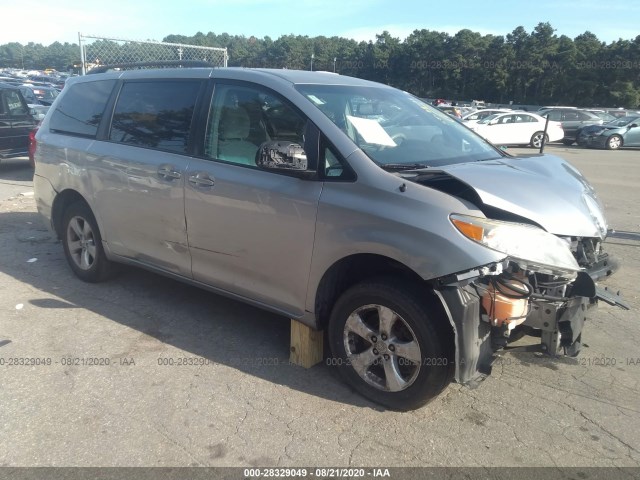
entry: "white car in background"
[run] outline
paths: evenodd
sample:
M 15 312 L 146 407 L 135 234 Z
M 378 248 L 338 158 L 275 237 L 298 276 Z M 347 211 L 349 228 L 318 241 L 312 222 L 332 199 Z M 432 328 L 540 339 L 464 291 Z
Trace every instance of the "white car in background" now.
M 491 115 L 468 127 L 495 145 L 530 145 L 535 148 L 540 148 L 543 139 L 546 119 L 536 114 L 527 112 L 509 112 Z M 559 141 L 564 138 L 564 132 L 560 122 L 549 121 L 545 143 Z
M 463 115 L 462 120 L 466 126 L 470 126 L 487 117 L 495 114 L 513 112 L 513 110 L 498 108 L 491 108 L 487 109 L 476 110 L 465 115 Z

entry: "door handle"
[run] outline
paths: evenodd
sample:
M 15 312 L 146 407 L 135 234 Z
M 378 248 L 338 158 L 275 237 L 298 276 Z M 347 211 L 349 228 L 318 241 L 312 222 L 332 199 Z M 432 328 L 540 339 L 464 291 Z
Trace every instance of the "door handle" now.
M 207 173 L 199 172 L 189 177 L 189 183 L 197 187 L 214 187 L 214 181 L 209 177 Z
M 158 174 L 159 176 L 169 180 L 181 178 L 181 173 L 175 169 L 175 167 L 168 165 L 161 165 L 158 170 Z

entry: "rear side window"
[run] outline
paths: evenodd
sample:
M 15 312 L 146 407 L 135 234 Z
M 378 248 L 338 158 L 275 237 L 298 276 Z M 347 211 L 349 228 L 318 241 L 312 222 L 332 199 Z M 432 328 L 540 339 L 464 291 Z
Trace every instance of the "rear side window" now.
M 0 113 L 6 115 L 27 115 L 28 111 L 22 100 L 20 95 L 17 91 L 13 90 L 5 90 L 0 92 Z
M 120 92 L 113 116 L 109 140 L 136 146 L 186 153 L 195 106 L 201 82 L 197 81 L 161 81 L 125 83 Z
M 109 97 L 116 81 L 111 79 L 99 81 L 78 83 L 70 86 L 52 114 L 50 121 L 50 130 L 75 135 L 90 137 L 95 137 Z
M 559 110 L 551 110 L 541 114 L 541 116 L 546 117 L 548 116 L 550 120 L 555 121 L 561 121 L 562 119 L 562 112 Z

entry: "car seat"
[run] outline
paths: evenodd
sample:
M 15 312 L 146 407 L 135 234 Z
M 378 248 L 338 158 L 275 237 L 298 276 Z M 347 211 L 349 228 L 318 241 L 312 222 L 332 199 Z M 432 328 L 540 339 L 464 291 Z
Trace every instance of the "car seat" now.
M 245 109 L 237 107 L 223 107 L 220 118 L 219 131 L 218 158 L 229 162 L 256 166 L 255 159 L 259 146 L 247 140 L 250 134 L 250 119 L 249 115 Z

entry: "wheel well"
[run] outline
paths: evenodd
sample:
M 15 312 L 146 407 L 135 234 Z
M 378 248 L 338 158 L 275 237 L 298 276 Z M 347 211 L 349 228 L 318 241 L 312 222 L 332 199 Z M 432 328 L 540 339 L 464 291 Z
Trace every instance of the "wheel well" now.
M 339 260 L 327 270 L 321 280 L 316 293 L 315 306 L 315 313 L 318 329 L 326 329 L 333 306 L 341 294 L 352 286 L 364 280 L 382 276 L 398 278 L 424 287 L 426 300 L 438 311 L 438 316 L 442 318 L 444 324 L 450 326 L 443 308 L 433 293 L 429 284 L 415 272 L 405 265 L 388 257 L 372 254 L 356 254 Z
M 72 203 L 81 202 L 87 203 L 83 196 L 74 190 L 64 190 L 57 195 L 53 203 L 52 210 L 52 219 L 54 228 L 59 238 L 62 238 L 62 223 L 64 212 L 68 206 L 72 204 Z

